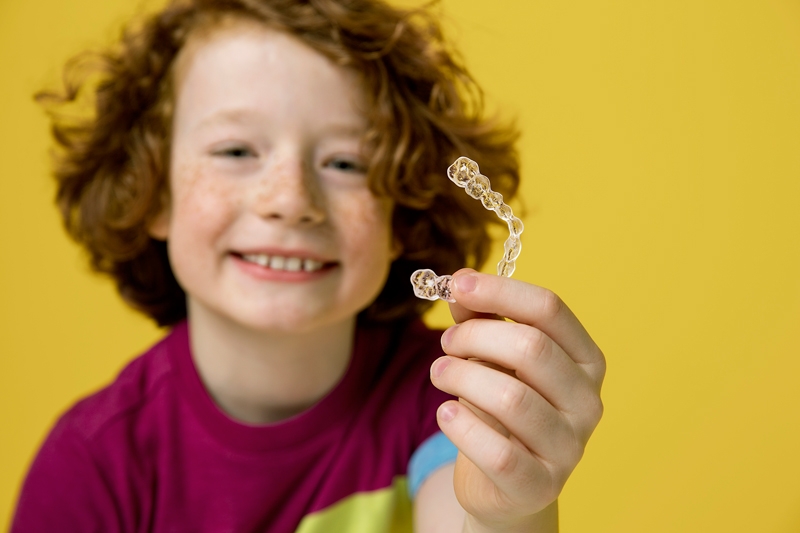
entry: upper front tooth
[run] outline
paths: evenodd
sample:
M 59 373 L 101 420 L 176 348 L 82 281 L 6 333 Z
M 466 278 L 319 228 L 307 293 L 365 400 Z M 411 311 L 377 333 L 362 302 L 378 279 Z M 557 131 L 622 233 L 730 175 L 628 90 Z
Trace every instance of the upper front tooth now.
M 243 254 L 243 258 L 247 261 L 266 267 L 277 270 L 284 270 L 294 272 L 300 271 L 313 272 L 321 269 L 324 263 L 313 259 L 305 259 L 298 257 L 270 256 L 266 254 Z
M 297 257 L 291 257 L 286 259 L 284 266 L 285 270 L 295 272 L 300 270 L 302 265 L 302 260 Z
M 269 262 L 269 256 L 262 254 L 245 254 L 242 256 L 246 261 L 258 264 L 262 266 L 266 266 Z
M 303 271 L 310 272 L 318 270 L 322 267 L 323 263 L 312 259 L 305 259 L 303 262 Z

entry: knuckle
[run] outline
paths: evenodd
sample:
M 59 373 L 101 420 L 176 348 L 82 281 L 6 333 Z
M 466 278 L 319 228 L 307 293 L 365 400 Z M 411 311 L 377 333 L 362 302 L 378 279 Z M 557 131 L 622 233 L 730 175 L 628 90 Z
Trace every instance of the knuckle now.
M 585 447 L 583 443 L 579 438 L 574 438 L 568 450 L 569 453 L 568 458 L 568 464 L 572 466 L 568 467 L 567 476 L 571 473 L 572 469 L 579 463 L 583 456 L 585 451 Z
M 598 394 L 592 393 L 585 398 L 580 419 L 585 424 L 589 433 L 590 434 L 599 423 L 604 413 L 604 405 L 602 400 Z
M 600 421 L 604 413 L 604 404 L 602 400 L 599 395 L 594 397 L 594 400 L 591 405 L 589 411 L 593 425 L 596 426 Z
M 548 476 L 548 483 L 542 489 L 542 497 L 548 500 L 553 500 L 557 498 L 563 489 L 573 469 L 563 463 L 557 463 L 559 464 L 544 462 Z
M 605 356 L 601 350 L 597 347 L 597 356 L 595 365 L 597 369 L 595 373 L 596 373 L 598 384 L 602 384 L 605 378 L 607 369 L 607 360 Z
M 599 376 L 599 380 L 601 384 L 604 380 L 606 375 L 607 367 L 605 360 L 601 360 L 603 361 L 599 364 L 599 370 L 598 374 Z
M 564 306 L 564 304 L 560 297 L 552 291 L 548 289 L 544 289 L 544 293 L 542 299 L 542 312 L 545 317 L 551 319 L 560 314 Z
M 579 446 L 582 450 L 583 446 L 590 438 L 595 429 L 598 425 L 604 413 L 604 405 L 598 394 L 594 394 L 586 399 L 580 413 L 575 419 L 573 428 L 575 446 Z
M 490 467 L 494 474 L 501 476 L 508 473 L 512 473 L 516 470 L 519 460 L 518 454 L 511 443 L 507 442 L 495 456 L 490 466 Z
M 560 494 L 567 482 L 572 472 L 573 468 L 564 466 L 556 469 L 552 477 L 553 484 L 550 487 L 550 497 L 555 498 Z
M 527 386 L 516 379 L 512 378 L 504 385 L 501 397 L 501 408 L 504 413 L 516 413 L 525 411 L 529 401 L 528 396 Z
M 539 359 L 544 354 L 548 347 L 547 338 L 541 331 L 535 328 L 528 327 L 524 333 L 519 338 L 519 346 L 518 344 L 519 353 L 523 354 L 527 358 Z
M 569 443 L 565 445 L 562 458 L 554 467 L 552 471 L 553 479 L 555 483 L 554 487 L 560 491 L 566 483 L 571 474 L 582 458 L 584 454 L 584 446 L 579 442 L 577 438 L 573 438 Z
M 562 466 L 562 468 L 566 468 L 567 476 L 571 473 L 572 469 L 579 463 L 583 456 L 585 451 L 585 444 L 588 440 L 589 436 L 588 434 L 584 435 L 580 428 L 575 428 L 569 435 L 568 439 L 565 443 L 564 448 L 564 453 L 565 461 Z

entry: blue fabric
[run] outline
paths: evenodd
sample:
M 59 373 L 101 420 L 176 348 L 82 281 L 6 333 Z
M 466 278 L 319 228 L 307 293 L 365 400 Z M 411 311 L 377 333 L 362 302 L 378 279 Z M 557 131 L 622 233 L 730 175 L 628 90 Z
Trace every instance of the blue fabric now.
M 440 431 L 435 433 L 423 442 L 411 456 L 408 466 L 408 488 L 410 497 L 413 500 L 422 484 L 433 472 L 439 468 L 455 461 L 458 451 L 454 444 Z

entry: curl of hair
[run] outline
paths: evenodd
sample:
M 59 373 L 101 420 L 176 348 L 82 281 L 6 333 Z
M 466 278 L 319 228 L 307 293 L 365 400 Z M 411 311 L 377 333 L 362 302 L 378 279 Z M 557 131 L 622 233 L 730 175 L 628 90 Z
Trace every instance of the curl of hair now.
M 62 90 L 38 92 L 36 99 L 48 110 L 57 147 L 54 172 L 57 182 L 57 201 L 67 233 L 88 250 L 92 269 L 113 277 L 124 300 L 162 325 L 172 325 L 186 317 L 185 294 L 172 273 L 164 243 L 150 237 L 148 229 L 169 200 L 168 177 L 173 99 L 173 62 L 193 31 L 212 28 L 226 18 L 246 18 L 292 34 L 335 62 L 360 74 L 368 101 L 367 118 L 370 125 L 364 140 L 372 192 L 394 199 L 393 234 L 401 253 L 392 265 L 384 290 L 362 314 L 369 321 L 405 319 L 421 315 L 432 303 L 415 298 L 407 279 L 417 267 L 450 273 L 463 266 L 478 268 L 485 262 L 491 243 L 488 227 L 498 218 L 447 180 L 445 170 L 460 154 L 475 159 L 507 201 L 514 197 L 519 183 L 518 157 L 514 147 L 518 134 L 515 126 L 484 118 L 482 92 L 453 52 L 448 50 L 439 25 L 425 9 L 403 10 L 375 0 L 175 0 L 162 10 L 125 30 L 116 46 L 101 52 L 81 54 L 66 65 Z M 94 112 L 70 116 L 67 110 L 88 97 L 94 103 Z

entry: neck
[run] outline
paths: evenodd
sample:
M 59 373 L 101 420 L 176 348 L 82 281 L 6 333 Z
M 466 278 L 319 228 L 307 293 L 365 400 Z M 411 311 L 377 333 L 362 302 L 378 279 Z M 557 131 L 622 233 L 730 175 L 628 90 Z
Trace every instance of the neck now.
M 234 419 L 251 424 L 264 424 L 277 422 L 295 415 L 311 407 L 336 386 L 346 371 L 351 356 L 355 329 L 355 317 L 308 332 L 255 331 L 216 313 L 189 299 L 190 340 L 194 361 L 204 385 L 218 406 Z

